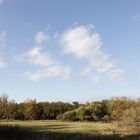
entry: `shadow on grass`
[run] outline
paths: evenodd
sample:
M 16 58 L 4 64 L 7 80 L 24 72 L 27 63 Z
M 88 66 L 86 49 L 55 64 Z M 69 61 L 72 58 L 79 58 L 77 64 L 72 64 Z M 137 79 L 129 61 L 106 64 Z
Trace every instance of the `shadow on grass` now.
M 106 135 L 94 135 L 90 134 L 72 133 L 62 133 L 50 132 L 49 130 L 46 132 L 36 132 L 31 128 L 27 127 L 23 127 L 8 125 L 1 125 L 0 128 L 0 140 L 140 140 L 140 136 L 136 135 L 130 136 L 126 136 L 122 137 L 118 135 L 110 135 L 112 136 Z

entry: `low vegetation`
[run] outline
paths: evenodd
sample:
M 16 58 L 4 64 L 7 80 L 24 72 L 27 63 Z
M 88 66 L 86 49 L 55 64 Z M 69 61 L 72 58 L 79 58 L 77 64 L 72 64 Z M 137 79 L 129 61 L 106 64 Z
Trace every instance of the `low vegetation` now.
M 116 140 L 121 140 L 122 138 L 128 140 L 139 140 L 140 136 L 140 99 L 133 100 L 125 97 L 116 98 L 112 98 L 108 100 L 96 101 L 89 103 L 82 104 L 77 102 L 70 103 L 58 102 L 38 102 L 34 99 L 29 99 L 21 103 L 17 103 L 13 100 L 11 100 L 5 95 L 0 96 L 0 140 L 17 140 L 21 139 L 40 140 L 56 140 L 61 140 L 59 139 L 68 140 L 70 139 L 75 140 L 107 140 L 111 139 Z
M 38 102 L 34 99 L 28 99 L 25 101 L 21 103 L 17 103 L 13 100 L 9 100 L 7 95 L 2 95 L 0 98 L 0 119 L 3 120 L 55 120 L 76 121 L 81 121 L 96 122 L 100 121 L 105 122 L 116 122 L 120 125 L 131 127 L 131 126 L 136 127 L 140 127 L 140 100 L 138 99 L 134 100 L 124 97 L 116 98 L 112 98 L 109 100 L 96 101 L 89 103 L 81 104 L 77 102 L 70 103 L 58 102 Z
M 46 121 L 3 121 L 5 120 L 1 121 L 0 130 L 0 140 L 28 140 L 26 139 L 35 140 L 94 140 L 121 140 L 139 140 L 140 136 L 135 134 L 136 135 L 133 135 L 128 132 L 124 136 L 124 130 L 114 123 L 88 122 L 74 122 L 54 121 L 50 120 Z
M 94 123 L 90 122 L 75 122 L 61 121 L 50 120 L 46 121 L 1 121 L 1 126 L 6 126 L 8 125 L 13 126 L 17 126 L 23 128 L 29 128 L 37 132 L 47 132 L 68 133 L 75 133 L 96 134 L 110 134 L 110 135 L 114 134 L 118 134 L 122 131 L 121 130 L 116 124 L 112 123 L 104 123 L 98 122 Z

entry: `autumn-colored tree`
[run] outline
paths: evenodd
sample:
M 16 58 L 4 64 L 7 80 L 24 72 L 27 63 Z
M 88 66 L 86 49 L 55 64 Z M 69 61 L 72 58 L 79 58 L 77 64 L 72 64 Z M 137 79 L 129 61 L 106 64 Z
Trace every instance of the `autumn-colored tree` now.
M 23 106 L 23 110 L 24 108 L 23 112 L 26 120 L 27 119 L 33 120 L 37 119 L 38 115 L 37 117 L 38 113 L 38 109 L 37 111 L 38 107 L 37 109 L 37 103 L 35 99 L 34 100 L 30 99 L 28 99 L 24 102 Z

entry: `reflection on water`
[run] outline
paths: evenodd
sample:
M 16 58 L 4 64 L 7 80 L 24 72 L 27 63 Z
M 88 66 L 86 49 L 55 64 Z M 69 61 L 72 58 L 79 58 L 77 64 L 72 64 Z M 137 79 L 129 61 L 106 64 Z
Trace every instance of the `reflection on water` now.
M 33 136 L 29 135 L 31 136 L 27 135 L 29 136 L 24 135 L 23 137 L 23 135 L 19 136 L 15 135 L 16 136 L 8 136 L 8 133 L 7 136 L 2 136 L 1 135 L 0 140 L 140 140 L 140 137 L 138 136 L 125 137 L 113 136 L 92 136 L 80 135 L 82 134 L 78 135 L 79 134 L 75 135 L 59 135 L 61 134 L 57 135 L 53 134 L 43 135 L 31 135 Z

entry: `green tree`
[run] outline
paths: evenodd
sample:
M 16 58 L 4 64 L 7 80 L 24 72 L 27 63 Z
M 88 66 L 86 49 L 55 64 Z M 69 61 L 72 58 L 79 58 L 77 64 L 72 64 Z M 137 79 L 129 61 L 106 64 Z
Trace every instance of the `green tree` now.
M 85 120 L 86 114 L 86 110 L 84 106 L 81 106 L 76 110 L 77 116 L 80 118 L 78 119 L 82 121 Z
M 75 111 L 76 110 L 71 110 L 73 111 L 69 111 L 65 112 L 62 116 L 62 119 L 65 120 L 73 121 L 77 120 L 77 115 Z
M 34 100 L 30 99 L 28 99 L 24 102 L 23 107 L 24 110 L 23 111 L 25 118 L 26 119 L 34 120 L 38 118 L 38 110 L 37 103 L 35 99 Z

